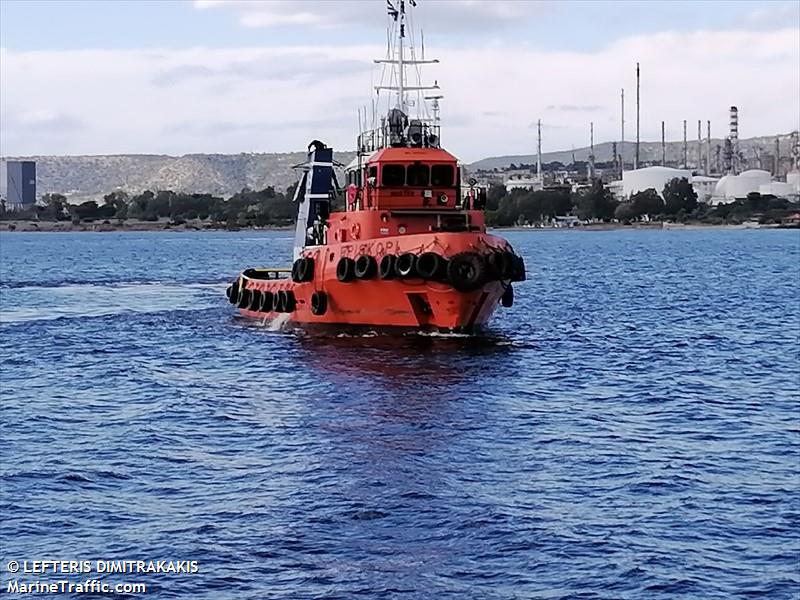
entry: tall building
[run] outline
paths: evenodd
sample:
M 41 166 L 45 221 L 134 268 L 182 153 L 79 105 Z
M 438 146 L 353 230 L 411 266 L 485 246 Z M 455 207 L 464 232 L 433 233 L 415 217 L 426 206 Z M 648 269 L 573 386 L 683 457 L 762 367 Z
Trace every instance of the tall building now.
M 27 208 L 33 206 L 36 200 L 36 163 L 33 161 L 7 161 L 5 169 L 7 173 L 6 184 L 6 196 L 7 208 L 12 209 Z

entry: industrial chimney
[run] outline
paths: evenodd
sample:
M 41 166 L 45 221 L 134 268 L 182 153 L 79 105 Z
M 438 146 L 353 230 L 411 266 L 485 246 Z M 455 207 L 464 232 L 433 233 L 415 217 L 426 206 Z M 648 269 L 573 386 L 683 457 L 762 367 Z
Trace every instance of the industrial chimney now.
M 738 158 L 739 154 L 738 133 L 738 108 L 735 106 L 730 106 L 730 134 L 731 150 L 732 154 L 731 159 L 731 169 L 735 175 L 738 171 Z

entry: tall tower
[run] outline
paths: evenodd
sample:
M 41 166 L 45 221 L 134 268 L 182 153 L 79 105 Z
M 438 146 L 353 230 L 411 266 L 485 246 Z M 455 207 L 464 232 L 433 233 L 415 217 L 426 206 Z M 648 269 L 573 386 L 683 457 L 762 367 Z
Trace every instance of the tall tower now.
M 774 169 L 773 176 L 777 178 L 779 176 L 780 164 L 780 140 L 779 136 L 776 136 L 775 141 Z
M 688 156 L 687 133 L 687 122 L 684 118 L 683 123 L 683 167 L 685 170 L 688 166 Z
M 730 106 L 730 123 L 731 161 L 730 168 L 735 175 L 738 171 L 739 150 L 738 135 L 738 108 L 735 106 Z
M 620 176 L 621 178 L 624 171 L 624 162 L 625 158 L 624 147 L 625 134 L 624 103 L 624 87 L 621 91 L 621 133 L 619 153 L 620 155 Z
M 540 183 L 542 181 L 541 164 L 541 127 L 541 118 L 537 122 L 537 135 L 538 133 L 537 142 L 537 178 Z
M 590 144 L 589 167 L 589 179 L 594 181 L 595 175 L 595 162 L 594 143 L 593 126 L 593 122 L 590 122 Z
M 702 171 L 702 162 L 703 148 L 702 139 L 701 120 L 698 120 L 697 125 L 697 140 L 698 144 L 697 149 L 697 159 L 696 166 L 698 174 Z
M 710 175 L 711 171 L 711 122 L 709 119 L 707 122 L 707 134 L 706 155 L 705 174 L 706 176 Z
M 640 69 L 638 61 L 636 67 L 636 141 L 634 163 L 634 169 L 639 169 L 640 131 Z
M 665 133 L 665 123 L 662 119 L 661 126 L 661 139 L 662 153 L 661 162 L 662 166 L 666 166 L 666 156 Z

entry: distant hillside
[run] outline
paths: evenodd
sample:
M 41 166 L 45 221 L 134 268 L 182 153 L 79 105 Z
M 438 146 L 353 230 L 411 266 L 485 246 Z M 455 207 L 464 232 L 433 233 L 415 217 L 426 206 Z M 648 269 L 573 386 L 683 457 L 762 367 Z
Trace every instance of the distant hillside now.
M 297 180 L 298 174 L 292 167 L 306 160 L 306 152 L 276 154 L 194 154 L 177 157 L 165 155 L 51 156 L 3 157 L 3 160 L 25 159 L 37 161 L 37 195 L 53 192 L 68 194 L 71 202 L 97 199 L 117 188 L 136 193 L 146 190 L 172 190 L 178 192 L 206 192 L 224 196 L 229 196 L 245 187 L 257 190 L 270 186 L 282 191 Z M 336 152 L 335 157 L 338 162 L 347 164 L 354 156 L 354 152 Z
M 305 161 L 305 152 L 276 154 L 245 153 L 232 155 L 218 154 L 193 154 L 176 157 L 165 155 L 34 156 L 26 157 L 4 157 L 3 160 L 24 158 L 37 161 L 37 194 L 65 193 L 73 203 L 91 199 L 99 199 L 118 188 L 135 194 L 147 190 L 172 190 L 176 192 L 204 192 L 227 197 L 245 188 L 258 190 L 271 186 L 282 191 L 297 180 L 298 172 L 291 167 Z M 756 152 L 760 152 L 765 161 L 764 168 L 771 168 L 771 158 L 774 152 L 775 136 L 764 136 L 740 141 L 740 147 L 751 166 L 757 166 Z M 488 157 L 469 165 L 470 170 L 501 168 L 520 163 L 535 164 L 536 154 Z M 643 163 L 661 161 L 661 143 L 645 142 L 640 145 L 640 156 Z M 682 161 L 683 142 L 669 142 L 667 146 L 667 160 L 671 163 Z M 565 164 L 572 162 L 572 151 L 544 152 L 543 162 L 559 161 Z M 612 161 L 612 144 L 607 142 L 595 145 L 596 162 Z M 779 135 L 782 157 L 789 155 L 789 134 Z M 354 152 L 336 152 L 335 157 L 338 162 L 346 164 L 354 157 Z M 574 149 L 575 160 L 588 160 L 589 147 Z M 696 141 L 689 141 L 689 163 L 694 166 L 696 158 Z M 625 149 L 626 163 L 633 160 L 634 144 L 626 141 Z M 712 162 L 715 158 L 714 147 L 724 141 L 720 139 L 712 139 Z
M 485 158 L 469 165 L 472 170 L 482 169 L 489 170 L 496 168 L 501 169 L 506 168 L 512 164 L 536 164 L 536 153 L 523 155 L 511 155 Z M 774 156 L 775 136 L 762 136 L 740 140 L 740 150 L 749 162 L 756 162 L 756 151 L 764 155 Z M 661 142 L 640 142 L 640 161 L 644 163 L 661 161 Z M 666 143 L 666 155 L 668 163 L 683 163 L 683 141 Z M 572 162 L 573 150 L 542 153 L 542 162 L 546 163 L 558 161 L 566 165 Z M 595 145 L 595 162 L 605 162 L 613 160 L 613 145 L 610 141 Z M 689 139 L 688 144 L 688 158 L 690 167 L 696 164 L 697 150 L 697 141 Z M 787 157 L 790 151 L 790 134 L 780 134 L 781 157 Z M 589 146 L 574 149 L 574 156 L 576 161 L 587 161 L 590 153 Z M 635 142 L 625 141 L 625 163 L 633 161 Z M 724 139 L 712 138 L 711 149 L 712 165 L 715 159 L 715 145 L 724 145 Z M 705 146 L 703 146 L 703 156 L 705 156 Z M 771 168 L 771 163 L 764 167 Z

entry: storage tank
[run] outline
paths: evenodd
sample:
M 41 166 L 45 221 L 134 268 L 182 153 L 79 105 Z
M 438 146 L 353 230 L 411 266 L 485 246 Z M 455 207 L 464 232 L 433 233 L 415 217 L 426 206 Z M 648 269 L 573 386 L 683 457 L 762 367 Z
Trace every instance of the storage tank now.
M 786 180 L 787 184 L 792 185 L 796 193 L 800 193 L 800 172 L 797 171 L 793 171 L 786 174 Z
M 634 170 L 623 172 L 623 195 L 628 198 L 633 194 L 652 188 L 663 198 L 663 190 L 666 184 L 674 178 L 682 178 L 691 179 L 691 171 L 683 169 L 677 169 L 660 166 L 655 166 Z
M 781 198 L 790 199 L 799 194 L 795 187 L 791 183 L 783 182 L 771 182 L 771 183 L 760 186 L 759 191 L 760 195 L 772 195 Z
M 759 192 L 761 186 L 770 184 L 771 180 L 771 175 L 768 171 L 754 169 L 745 171 L 738 175 L 727 175 L 720 179 L 715 188 L 714 196 L 722 198 L 731 199 L 746 198 L 749 193 Z

